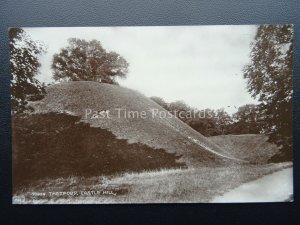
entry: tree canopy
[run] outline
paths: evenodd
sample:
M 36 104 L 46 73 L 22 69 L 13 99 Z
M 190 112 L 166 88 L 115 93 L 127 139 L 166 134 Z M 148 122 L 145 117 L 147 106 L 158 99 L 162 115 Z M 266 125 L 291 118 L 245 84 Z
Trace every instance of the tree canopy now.
M 9 31 L 9 40 L 10 62 L 9 66 L 11 75 L 11 84 L 12 110 L 15 112 L 19 112 L 23 111 L 26 107 L 28 100 L 32 100 L 37 98 L 43 95 L 44 91 L 44 85 L 39 82 L 36 78 L 40 64 L 38 58 L 39 55 L 45 52 L 45 48 L 43 44 L 39 42 L 32 40 L 29 36 L 23 29 L 19 28 L 11 28 Z
M 258 106 L 253 104 L 247 104 L 240 107 L 239 107 L 237 112 L 232 115 L 233 119 L 235 122 L 232 127 L 232 133 L 241 134 L 257 134 L 261 132 L 262 130 L 263 124 L 264 122 L 260 115 Z
M 54 55 L 52 66 L 52 68 L 54 71 L 53 78 L 56 80 L 83 81 L 93 81 L 114 84 L 118 83 L 114 80 L 118 77 L 125 78 L 128 72 L 128 68 L 129 64 L 125 59 L 115 52 L 107 52 L 103 47 L 99 41 L 95 40 L 87 41 L 83 39 L 71 38 L 68 41 L 69 45 L 61 50 L 60 53 Z
M 293 90 L 292 86 L 293 62 L 293 25 L 262 25 L 258 27 L 254 42 L 252 43 L 251 62 L 244 68 L 244 76 L 247 80 L 248 91 L 260 101 L 260 112 L 264 117 L 265 123 L 264 132 L 270 134 L 270 141 L 273 142 L 282 147 L 282 154 L 291 157 L 292 143 L 292 96 Z
M 187 124 L 191 127 L 205 136 L 211 136 L 224 134 L 228 134 L 232 133 L 233 121 L 230 115 L 223 108 L 216 110 L 210 109 L 208 108 L 203 110 L 199 110 L 188 105 L 182 101 L 176 101 L 168 103 L 163 98 L 153 96 L 151 99 L 158 104 L 171 113 L 179 119 Z M 236 133 L 239 134 L 238 126 L 235 130 Z

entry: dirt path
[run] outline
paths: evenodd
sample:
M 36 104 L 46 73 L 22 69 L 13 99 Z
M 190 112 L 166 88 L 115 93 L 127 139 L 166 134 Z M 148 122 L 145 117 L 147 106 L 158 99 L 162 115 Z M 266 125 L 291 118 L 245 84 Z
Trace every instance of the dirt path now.
M 293 192 L 293 168 L 288 168 L 265 176 L 259 179 L 244 184 L 224 194 L 224 195 L 216 197 L 211 201 L 215 203 L 230 202 L 279 202 L 284 201 L 288 199 L 292 196 Z

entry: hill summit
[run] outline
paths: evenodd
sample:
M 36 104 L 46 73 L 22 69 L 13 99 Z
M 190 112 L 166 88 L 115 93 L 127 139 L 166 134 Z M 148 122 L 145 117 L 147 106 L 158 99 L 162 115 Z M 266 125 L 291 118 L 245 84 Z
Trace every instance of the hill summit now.
M 202 165 L 213 162 L 221 163 L 236 160 L 233 156 L 228 153 L 208 139 L 174 116 L 170 116 L 168 112 L 156 103 L 138 92 L 133 90 L 115 85 L 85 81 L 75 81 L 56 84 L 47 87 L 47 93 L 44 99 L 33 104 L 36 113 L 57 112 L 80 116 L 82 121 L 88 123 L 93 127 L 99 127 L 110 131 L 120 139 L 125 139 L 130 143 L 143 143 L 155 149 L 164 149 L 168 152 L 181 156 L 180 160 L 188 165 Z

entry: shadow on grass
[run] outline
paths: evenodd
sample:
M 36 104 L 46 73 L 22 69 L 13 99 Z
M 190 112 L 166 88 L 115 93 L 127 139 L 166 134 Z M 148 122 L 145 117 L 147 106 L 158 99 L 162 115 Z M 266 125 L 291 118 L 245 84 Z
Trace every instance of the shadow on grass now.
M 164 168 L 172 168 L 183 167 L 186 165 L 176 161 L 181 157 L 174 154 L 168 153 L 163 149 L 153 149 L 143 144 L 137 143 L 129 144 L 126 140 L 118 139 L 110 132 L 104 129 L 92 127 L 88 124 L 80 122 L 80 118 L 78 117 L 65 114 L 51 113 L 45 114 L 26 114 L 13 116 L 13 188 L 14 192 L 29 185 L 34 182 L 40 179 L 51 178 L 53 179 L 62 177 L 77 176 L 88 177 L 104 175 L 109 175 L 129 171 L 136 171 L 134 172 Z

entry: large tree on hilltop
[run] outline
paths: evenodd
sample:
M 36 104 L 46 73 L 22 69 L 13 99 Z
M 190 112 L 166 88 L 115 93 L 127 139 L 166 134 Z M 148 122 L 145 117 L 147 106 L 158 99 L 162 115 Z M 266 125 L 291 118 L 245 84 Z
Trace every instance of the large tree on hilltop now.
M 270 134 L 270 141 L 275 143 L 282 148 L 281 155 L 279 158 L 286 160 L 291 159 L 292 155 L 292 126 L 293 122 L 292 117 L 292 96 L 293 90 L 292 86 L 293 62 L 293 25 L 260 25 L 257 30 L 254 42 L 252 43 L 251 62 L 244 68 L 244 76 L 247 80 L 248 91 L 260 101 L 260 112 L 264 117 L 265 121 L 264 132 Z
M 83 39 L 71 38 L 68 41 L 69 45 L 65 48 L 61 49 L 60 53 L 54 55 L 52 66 L 52 68 L 54 71 L 54 79 L 57 80 L 82 81 L 93 81 L 114 84 L 118 83 L 114 80 L 118 77 L 123 78 L 127 76 L 129 63 L 122 57 L 118 54 L 114 52 L 107 52 L 102 46 L 100 42 L 96 40 L 88 41 Z
M 22 112 L 26 107 L 28 100 L 32 100 L 37 99 L 43 96 L 44 92 L 44 85 L 39 82 L 36 78 L 40 64 L 38 59 L 39 55 L 45 52 L 45 48 L 43 44 L 39 42 L 33 41 L 30 37 L 23 29 L 19 28 L 9 28 L 9 41 L 10 61 L 9 66 L 11 77 L 11 96 L 12 112 Z

